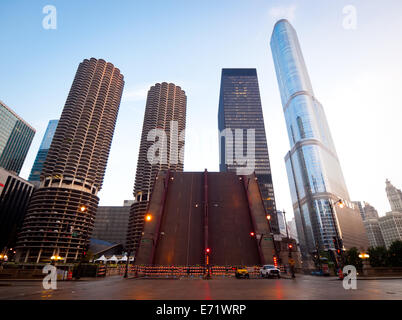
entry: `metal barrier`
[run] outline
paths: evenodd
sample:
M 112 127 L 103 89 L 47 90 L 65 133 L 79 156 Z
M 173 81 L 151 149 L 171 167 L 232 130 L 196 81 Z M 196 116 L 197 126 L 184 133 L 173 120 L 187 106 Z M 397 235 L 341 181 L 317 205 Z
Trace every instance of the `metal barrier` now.
M 134 277 L 155 278 L 201 278 L 207 275 L 207 268 L 203 266 L 161 266 L 139 265 L 130 265 L 129 270 L 129 275 Z M 210 275 L 214 277 L 222 277 L 222 278 L 235 276 L 236 268 L 231 266 L 210 266 Z M 250 278 L 256 278 L 260 277 L 260 266 L 247 267 Z M 121 271 L 123 275 L 125 271 Z

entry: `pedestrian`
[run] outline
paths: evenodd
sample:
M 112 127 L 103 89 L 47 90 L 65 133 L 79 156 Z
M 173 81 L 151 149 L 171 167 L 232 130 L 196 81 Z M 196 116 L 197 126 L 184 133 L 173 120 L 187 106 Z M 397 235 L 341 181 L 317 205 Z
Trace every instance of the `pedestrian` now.
M 289 259 L 289 264 L 292 278 L 295 278 L 295 263 L 294 259 L 290 258 L 292 259 Z

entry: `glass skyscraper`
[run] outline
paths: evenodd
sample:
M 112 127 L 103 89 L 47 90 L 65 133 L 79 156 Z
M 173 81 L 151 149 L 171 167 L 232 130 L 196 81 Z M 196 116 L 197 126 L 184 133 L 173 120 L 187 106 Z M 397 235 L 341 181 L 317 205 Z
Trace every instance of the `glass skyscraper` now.
M 271 228 L 274 233 L 280 234 L 277 217 L 274 192 L 264 122 L 258 82 L 257 72 L 255 68 L 225 69 L 222 70 L 218 118 L 218 125 L 221 136 L 220 141 L 221 152 L 220 169 L 221 172 L 237 172 L 237 169 L 244 168 L 246 164 L 239 163 L 239 158 L 244 157 L 251 161 L 250 156 L 254 157 L 253 161 L 253 170 L 257 177 L 259 186 L 266 211 L 271 217 Z M 254 154 L 246 155 L 249 147 L 247 136 L 247 129 L 255 130 L 254 137 Z M 235 129 L 240 130 L 243 140 L 236 138 Z M 229 129 L 233 132 L 231 138 L 224 134 L 225 129 Z M 241 156 L 236 155 L 236 147 Z
M 43 138 L 37 155 L 30 174 L 28 181 L 33 182 L 40 182 L 40 177 L 43 167 L 47 155 L 57 127 L 58 120 L 50 120 L 47 127 L 45 134 Z
M 322 105 L 315 97 L 295 29 L 287 20 L 279 20 L 275 25 L 270 42 L 287 128 L 291 149 L 285 158 L 298 234 L 302 253 L 307 254 L 318 249 L 322 250 L 334 248 L 333 239 L 337 232 L 342 239 L 345 248 L 355 246 L 361 248 L 367 246 L 367 239 L 358 209 L 351 203 L 333 141 Z M 341 198 L 346 205 L 343 209 L 333 205 Z
M 24 162 L 35 133 L 35 129 L 34 129 L 1 101 L 0 102 L 0 167 L 19 174 Z

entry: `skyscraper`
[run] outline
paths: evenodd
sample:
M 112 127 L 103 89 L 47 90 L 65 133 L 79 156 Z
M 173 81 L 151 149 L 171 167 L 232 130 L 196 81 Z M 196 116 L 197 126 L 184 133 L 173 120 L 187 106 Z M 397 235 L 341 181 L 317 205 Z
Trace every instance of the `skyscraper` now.
M 35 130 L 4 103 L 0 100 L 0 166 L 6 170 L 19 174 L 25 160 L 27 154 L 35 133 Z
M 291 149 L 285 158 L 298 234 L 302 253 L 307 258 L 313 251 L 333 248 L 333 236 L 342 237 L 345 248 L 355 247 L 364 248 L 368 245 L 367 238 L 359 210 L 351 203 L 323 107 L 315 97 L 295 30 L 287 20 L 279 20 L 275 25 L 270 42 L 280 93 Z M 345 205 L 343 209 L 334 204 L 341 199 Z
M 218 117 L 218 126 L 220 133 L 220 172 L 235 172 L 238 174 L 249 174 L 255 171 L 267 214 L 271 215 L 271 228 L 274 233 L 279 234 L 279 230 L 275 200 L 265 128 L 256 69 L 222 69 L 220 95 Z
M 121 244 L 126 247 L 127 233 L 127 227 L 129 219 L 130 207 L 125 205 L 123 206 L 99 206 L 97 211 L 96 216 L 92 238 L 107 241 L 111 243 L 117 244 Z
M 381 231 L 386 247 L 389 248 L 394 241 L 402 241 L 402 211 L 390 211 L 392 212 L 387 212 L 385 216 L 380 217 L 378 220 Z
M 285 229 L 287 228 L 287 223 L 286 223 L 284 215 L 282 211 L 281 210 L 277 210 L 277 215 L 279 230 L 280 230 L 280 234 L 285 237 L 288 235 L 289 230 Z
M 377 218 L 368 218 L 364 220 L 364 225 L 366 229 L 368 239 L 370 247 L 385 247 L 385 243 L 383 235 L 380 226 L 379 219 Z
M 47 127 L 45 134 L 43 138 L 38 152 L 29 177 L 28 181 L 38 183 L 40 182 L 40 177 L 43 167 L 45 161 L 52 141 L 54 135 L 58 124 L 58 120 L 50 120 Z
M 363 221 L 369 219 L 377 219 L 379 218 L 377 210 L 367 202 L 364 202 L 364 208 L 361 201 L 353 201 L 353 204 L 358 208 L 360 213 L 363 220 Z
M 139 151 L 134 188 L 134 202 L 131 208 L 129 225 L 127 235 L 127 246 L 130 251 L 135 251 L 138 247 L 144 224 L 144 217 L 158 172 L 162 170 L 183 171 L 184 159 L 184 148 L 186 117 L 186 110 L 187 98 L 184 91 L 180 87 L 170 83 L 162 82 L 164 83 L 158 83 L 151 87 L 148 93 L 145 110 L 143 126 Z
M 7 171 L 0 167 L 0 253 L 6 248 L 13 248 L 17 239 L 17 235 L 22 225 L 26 212 L 27 207 L 34 188 L 32 184 L 19 177 L 11 172 Z
M 74 261 L 80 258 L 82 251 L 87 247 L 92 230 L 99 199 L 97 194 L 101 188 L 108 158 L 118 112 L 124 84 L 123 76 L 117 68 L 101 59 L 92 58 L 89 60 L 85 59 L 79 66 L 56 130 L 41 175 L 40 188 L 33 194 L 18 242 L 17 253 L 20 261 L 31 262 L 49 261 L 51 256 L 60 256 L 67 262 Z
M 391 208 L 392 211 L 402 211 L 402 192 L 391 184 L 391 183 L 387 178 L 386 183 L 386 189 L 387 197 L 389 201 Z

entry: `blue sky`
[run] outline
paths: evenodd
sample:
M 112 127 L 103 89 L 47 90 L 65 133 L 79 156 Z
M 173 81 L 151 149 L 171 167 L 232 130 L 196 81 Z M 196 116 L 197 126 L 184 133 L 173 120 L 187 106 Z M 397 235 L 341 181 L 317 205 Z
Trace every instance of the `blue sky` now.
M 121 205 L 124 199 L 131 200 L 147 89 L 156 82 L 172 82 L 182 87 L 188 95 L 188 107 L 185 158 L 185 171 L 218 170 L 217 114 L 221 67 L 256 67 L 258 73 L 275 191 L 278 209 L 285 209 L 292 216 L 291 202 L 284 161 L 289 145 L 269 43 L 273 25 L 277 19 L 287 16 L 297 31 L 316 97 L 324 106 L 352 200 L 368 201 L 383 214 L 390 209 L 385 194 L 385 179 L 389 178 L 397 187 L 402 188 L 402 153 L 400 140 L 402 136 L 402 104 L 399 93 L 402 80 L 402 19 L 402 5 L 401 1 L 339 0 L 269 1 L 265 0 L 195 1 L 122 1 L 87 0 L 83 1 L 33 1 L 1 0 L 0 5 L 0 99 L 36 128 L 37 132 L 21 173 L 27 179 L 49 119 L 59 119 L 78 64 L 85 58 L 102 58 L 114 64 L 124 74 L 126 83 L 111 151 L 103 189 L 99 195 L 102 205 Z M 57 30 L 46 30 L 42 27 L 43 7 L 50 4 L 57 8 Z M 344 14 L 343 9 L 347 4 L 356 7 L 357 19 L 356 29 L 350 30 L 343 27 Z

